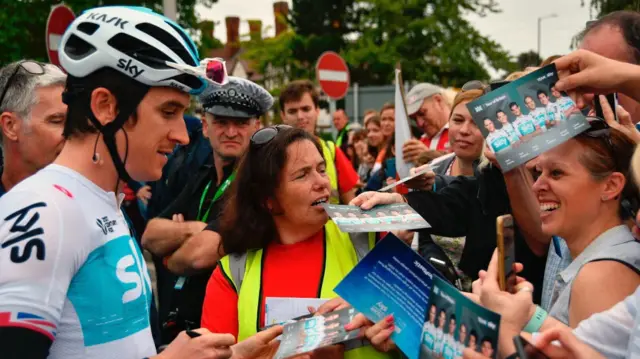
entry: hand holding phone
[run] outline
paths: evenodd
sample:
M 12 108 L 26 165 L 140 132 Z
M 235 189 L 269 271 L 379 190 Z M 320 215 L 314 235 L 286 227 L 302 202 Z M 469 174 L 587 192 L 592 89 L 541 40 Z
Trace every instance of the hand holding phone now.
M 612 93 L 605 96 L 609 105 L 612 110 L 615 122 L 619 122 L 616 111 L 618 103 L 617 93 Z M 600 103 L 599 97 L 597 94 L 594 98 L 595 112 L 595 116 L 601 119 L 605 120 L 604 112 Z

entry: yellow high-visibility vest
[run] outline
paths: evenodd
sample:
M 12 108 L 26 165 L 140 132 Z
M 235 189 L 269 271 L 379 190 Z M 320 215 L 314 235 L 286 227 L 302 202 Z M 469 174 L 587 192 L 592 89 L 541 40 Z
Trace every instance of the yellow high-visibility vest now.
M 251 251 L 240 255 L 228 255 L 221 259 L 220 266 L 224 276 L 229 280 L 238 294 L 238 341 L 243 340 L 257 333 L 259 329 L 260 293 L 262 275 L 263 249 Z M 341 232 L 332 221 L 328 221 L 324 228 L 325 234 L 325 249 L 324 266 L 320 294 L 320 298 L 330 299 L 338 296 L 332 291 L 337 285 L 351 270 L 357 263 L 375 244 L 375 233 L 358 233 L 351 235 Z M 366 345 L 345 352 L 345 359 L 362 359 L 371 358 L 378 359 L 393 358 L 393 355 L 378 352 L 370 346 Z
M 326 173 L 329 178 L 331 186 L 331 192 L 329 202 L 333 204 L 340 204 L 340 195 L 338 185 L 337 171 L 335 165 L 336 148 L 334 142 L 327 142 L 319 138 L 320 143 L 323 151 L 323 156 L 326 162 Z

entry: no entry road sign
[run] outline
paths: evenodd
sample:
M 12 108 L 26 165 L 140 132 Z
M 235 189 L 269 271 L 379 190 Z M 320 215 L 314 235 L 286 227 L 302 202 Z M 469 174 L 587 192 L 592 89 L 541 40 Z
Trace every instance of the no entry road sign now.
M 347 94 L 350 84 L 350 76 L 348 67 L 345 61 L 335 52 L 325 52 L 319 57 L 316 67 L 316 77 L 324 93 L 333 100 L 340 100 Z
M 73 21 L 75 19 L 75 15 L 69 7 L 62 5 L 53 6 L 49 15 L 46 26 L 46 42 L 49 61 L 60 68 L 60 62 L 58 56 L 58 49 L 62 36 L 67 28 Z

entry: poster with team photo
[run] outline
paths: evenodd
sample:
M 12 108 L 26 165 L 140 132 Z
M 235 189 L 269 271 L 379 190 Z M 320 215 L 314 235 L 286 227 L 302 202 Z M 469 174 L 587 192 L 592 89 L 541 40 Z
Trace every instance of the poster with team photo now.
M 352 340 L 357 340 L 360 330 L 347 331 L 343 328 L 351 321 L 357 313 L 353 307 L 340 310 L 288 324 L 284 326 L 279 348 L 275 356 L 276 359 L 281 359 L 312 351 L 319 348 Z
M 389 315 L 393 315 L 395 330 L 391 337 L 396 344 L 409 359 L 419 359 L 420 338 L 429 300 L 433 278 L 441 275 L 435 268 L 428 263 L 414 250 L 390 233 L 377 244 L 335 288 L 334 292 L 349 303 L 370 320 L 377 322 Z
M 466 105 L 483 134 L 490 149 L 494 152 L 504 173 L 522 164 L 577 135 L 590 127 L 587 120 L 568 95 L 554 89 L 558 78 L 555 64 L 550 64 L 493 91 Z
M 500 316 L 486 309 L 470 300 L 454 287 L 439 277 L 434 277 L 426 319 L 423 329 L 420 350 L 420 359 L 451 359 L 462 357 L 464 349 L 468 348 L 480 353 L 487 358 L 496 358 Z
M 430 228 L 430 225 L 406 203 L 399 204 L 381 205 L 365 211 L 356 206 L 325 204 L 322 205 L 325 209 L 330 217 L 341 231 L 348 233 L 367 232 L 380 232 L 396 230 L 412 230 L 417 229 Z

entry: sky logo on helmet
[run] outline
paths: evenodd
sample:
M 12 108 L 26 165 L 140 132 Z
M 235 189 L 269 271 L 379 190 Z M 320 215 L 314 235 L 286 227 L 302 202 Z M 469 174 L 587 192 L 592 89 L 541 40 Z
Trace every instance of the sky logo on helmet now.
M 87 19 L 95 21 L 99 21 L 104 23 L 107 24 L 111 24 L 124 30 L 125 25 L 129 22 L 121 18 L 116 16 L 111 16 L 111 17 L 105 14 L 97 13 L 92 13 L 94 12 L 87 14 Z
M 126 72 L 128 72 L 134 79 L 146 71 L 143 69 L 139 69 L 137 65 L 132 65 L 133 61 L 130 59 L 119 59 L 118 62 L 117 67 L 124 70 Z

